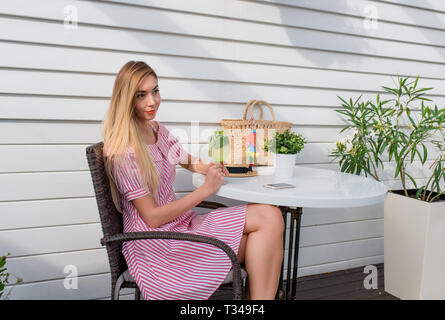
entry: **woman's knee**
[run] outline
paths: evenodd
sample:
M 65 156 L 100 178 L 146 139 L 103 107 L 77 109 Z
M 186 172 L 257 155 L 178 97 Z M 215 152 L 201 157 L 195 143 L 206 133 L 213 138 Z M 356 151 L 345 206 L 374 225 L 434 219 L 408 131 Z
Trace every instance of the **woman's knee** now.
M 284 230 L 284 222 L 282 214 L 280 209 L 274 205 L 262 204 L 249 204 L 247 208 L 246 225 L 247 229 L 257 229 L 256 230 L 268 228 L 282 233 Z
M 277 207 L 273 205 L 264 205 L 267 207 L 266 210 L 271 223 L 275 229 L 281 232 L 285 231 L 284 230 L 284 222 L 281 210 Z

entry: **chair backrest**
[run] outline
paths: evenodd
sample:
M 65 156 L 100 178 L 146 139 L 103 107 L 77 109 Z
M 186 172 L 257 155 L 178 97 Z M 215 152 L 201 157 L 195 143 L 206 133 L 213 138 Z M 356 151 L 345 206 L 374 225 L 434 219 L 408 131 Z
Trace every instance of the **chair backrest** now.
M 102 142 L 86 147 L 86 154 L 92 179 L 104 237 L 109 236 L 123 232 L 123 223 L 122 214 L 118 212 L 113 202 L 108 178 L 105 169 L 103 153 L 103 142 Z M 122 243 L 118 241 L 106 244 L 106 248 L 110 265 L 112 284 L 114 284 L 121 273 L 128 269 L 128 268 L 122 253 Z

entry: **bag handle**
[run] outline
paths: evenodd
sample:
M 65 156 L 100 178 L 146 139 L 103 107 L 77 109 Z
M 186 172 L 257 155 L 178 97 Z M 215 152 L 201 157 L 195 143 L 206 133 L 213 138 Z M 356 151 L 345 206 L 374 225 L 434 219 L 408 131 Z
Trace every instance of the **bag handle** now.
M 246 105 L 243 114 L 243 120 L 246 120 L 247 112 L 250 107 L 256 105 L 257 100 L 250 100 Z M 262 118 L 262 114 L 263 112 L 261 106 L 259 106 L 260 110 L 260 118 Z M 253 114 L 251 110 L 251 118 L 253 118 Z
M 256 105 L 260 110 L 260 120 L 263 120 L 263 115 L 262 104 L 266 105 L 269 109 L 272 116 L 272 121 L 276 122 L 275 121 L 275 116 L 273 110 L 273 109 L 266 101 L 260 100 L 253 100 L 249 101 L 244 110 L 243 116 L 243 120 L 246 120 L 247 112 L 250 107 L 253 107 L 250 109 L 250 113 L 252 120 L 253 118 L 253 110 Z

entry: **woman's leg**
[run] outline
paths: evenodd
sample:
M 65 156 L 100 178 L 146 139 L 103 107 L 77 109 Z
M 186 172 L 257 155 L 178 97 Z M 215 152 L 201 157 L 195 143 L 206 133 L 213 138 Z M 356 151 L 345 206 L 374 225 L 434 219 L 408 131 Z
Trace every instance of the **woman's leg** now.
M 281 212 L 277 207 L 271 205 L 257 204 L 249 204 L 247 207 L 246 220 L 243 237 L 241 241 L 238 256 L 240 262 L 244 262 L 248 275 L 248 288 L 246 298 L 255 299 L 274 299 L 277 290 L 280 274 L 283 255 L 283 238 L 284 224 Z

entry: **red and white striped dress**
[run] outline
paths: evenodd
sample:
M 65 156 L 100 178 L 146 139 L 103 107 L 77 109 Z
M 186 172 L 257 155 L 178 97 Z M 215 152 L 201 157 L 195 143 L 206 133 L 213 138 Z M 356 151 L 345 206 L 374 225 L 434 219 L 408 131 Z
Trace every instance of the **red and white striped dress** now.
M 129 267 L 129 271 L 140 289 L 144 299 L 206 299 L 210 297 L 223 281 L 232 267 L 230 259 L 221 249 L 208 244 L 187 241 L 169 240 L 137 240 L 123 243 L 123 254 Z M 180 216 L 157 228 L 150 228 L 142 219 L 131 201 L 151 193 L 142 183 L 133 153 L 130 149 L 124 161 L 117 166 L 114 174 L 121 197 L 124 232 L 155 231 L 175 231 L 210 236 L 222 240 L 238 253 L 239 246 L 245 222 L 247 204 L 217 209 L 205 215 L 198 215 L 191 209 Z M 157 206 L 162 206 L 176 200 L 173 186 L 176 174 L 176 165 L 186 160 L 188 155 L 179 142 L 177 138 L 172 135 L 165 126 L 159 123 L 159 131 L 152 125 L 158 136 L 156 144 L 146 145 L 161 177 Z

